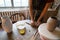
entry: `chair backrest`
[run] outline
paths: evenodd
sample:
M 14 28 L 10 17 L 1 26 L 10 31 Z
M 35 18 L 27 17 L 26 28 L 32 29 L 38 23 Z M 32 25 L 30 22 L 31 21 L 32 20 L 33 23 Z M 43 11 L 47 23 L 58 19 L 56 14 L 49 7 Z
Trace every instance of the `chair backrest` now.
M 10 16 L 16 13 L 16 11 L 5 11 L 0 11 L 0 24 L 1 22 L 1 17 L 4 16 Z M 17 11 L 17 12 L 21 12 L 19 11 Z
M 11 18 L 12 22 L 16 22 L 17 21 L 26 19 L 26 15 L 25 17 L 24 13 L 20 12 L 16 12 L 12 11 L 10 12 L 0 12 L 0 24 L 1 22 L 1 17 L 4 16 L 9 16 Z
M 0 24 L 1 22 L 1 17 L 4 16 L 9 16 L 11 18 L 12 22 L 15 22 L 19 20 L 24 20 L 26 17 L 27 16 L 23 13 L 19 11 L 8 11 L 4 12 L 0 12 Z
M 16 13 L 10 16 L 10 17 L 13 23 L 14 22 L 21 20 L 25 20 L 26 18 L 24 14 L 22 13 Z

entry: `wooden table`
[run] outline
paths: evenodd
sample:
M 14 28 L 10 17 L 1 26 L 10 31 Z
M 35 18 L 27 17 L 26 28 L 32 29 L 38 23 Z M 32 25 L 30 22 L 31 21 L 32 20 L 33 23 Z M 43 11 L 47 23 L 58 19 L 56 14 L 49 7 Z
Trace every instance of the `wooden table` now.
M 50 33 L 47 29 L 47 25 L 48 24 L 44 23 L 40 25 L 38 29 L 39 35 L 40 33 L 40 38 L 43 40 L 60 40 L 60 28 L 56 27 L 55 31 L 51 32 Z
M 25 25 L 26 27 L 26 31 L 25 35 L 20 35 L 17 29 L 16 23 L 17 24 L 19 24 L 21 22 L 26 22 L 30 23 L 30 20 L 22 20 L 24 21 L 19 21 L 13 24 L 12 31 L 12 33 L 8 34 L 3 30 L 0 30 L 0 40 L 30 40 L 31 37 L 36 33 L 36 29 L 31 27 L 31 26 L 27 24 Z

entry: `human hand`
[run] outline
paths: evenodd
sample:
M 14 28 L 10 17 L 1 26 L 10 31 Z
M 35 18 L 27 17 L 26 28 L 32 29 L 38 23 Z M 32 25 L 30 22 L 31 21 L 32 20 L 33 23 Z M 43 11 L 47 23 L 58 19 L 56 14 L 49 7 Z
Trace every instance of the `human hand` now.
M 35 24 L 36 22 L 32 20 L 31 21 L 31 26 L 33 27 L 37 26 Z
M 40 21 L 39 21 L 37 21 L 35 25 L 36 25 L 38 28 L 41 23 Z

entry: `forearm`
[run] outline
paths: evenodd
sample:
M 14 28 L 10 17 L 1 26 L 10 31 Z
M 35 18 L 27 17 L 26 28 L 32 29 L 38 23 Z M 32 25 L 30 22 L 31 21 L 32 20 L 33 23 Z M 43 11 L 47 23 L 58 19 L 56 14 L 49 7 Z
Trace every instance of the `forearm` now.
M 34 21 L 33 15 L 33 11 L 32 4 L 32 0 L 29 0 L 29 9 L 30 13 L 29 13 L 32 21 L 33 19 Z
M 36 21 L 40 21 L 42 18 L 46 13 L 50 5 L 50 3 L 47 3 L 40 16 L 38 20 Z

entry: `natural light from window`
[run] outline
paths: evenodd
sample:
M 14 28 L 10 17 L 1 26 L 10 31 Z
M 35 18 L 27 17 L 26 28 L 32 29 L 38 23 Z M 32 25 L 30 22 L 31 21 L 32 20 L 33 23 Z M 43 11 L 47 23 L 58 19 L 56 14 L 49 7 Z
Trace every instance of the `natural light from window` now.
M 22 0 L 22 5 L 20 6 L 28 6 L 28 0 Z
M 11 7 L 11 0 L 0 0 L 0 7 Z
M 11 0 L 5 0 L 5 6 L 7 7 L 11 7 L 12 5 L 11 4 Z
M 27 7 L 28 5 L 28 0 L 0 0 L 0 7 Z
M 21 6 L 21 1 L 19 0 L 13 0 L 14 6 L 14 7 L 18 7 Z
M 0 0 L 0 7 L 4 7 L 4 0 Z

